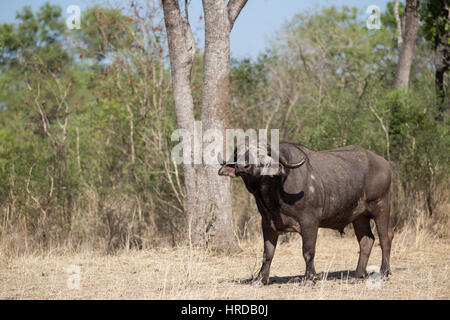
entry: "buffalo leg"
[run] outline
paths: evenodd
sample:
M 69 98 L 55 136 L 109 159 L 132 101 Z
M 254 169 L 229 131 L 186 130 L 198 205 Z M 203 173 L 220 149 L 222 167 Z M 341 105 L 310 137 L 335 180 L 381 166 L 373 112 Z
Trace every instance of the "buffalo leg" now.
M 263 261 L 262 266 L 257 276 L 254 278 L 253 283 L 254 285 L 267 284 L 269 279 L 270 267 L 274 254 L 277 243 L 278 238 L 278 234 L 263 218 L 262 225 L 264 242 L 264 246 Z
M 301 225 L 302 245 L 303 256 L 306 264 L 305 280 L 314 280 L 316 273 L 314 265 L 314 261 L 316 242 L 318 230 L 318 226 L 309 226 Z
M 382 262 L 380 270 L 381 274 L 386 277 L 391 274 L 390 267 L 390 259 L 391 243 L 393 238 L 393 234 L 392 229 L 390 223 L 390 211 L 389 194 L 388 194 L 376 204 L 375 208 L 372 213 L 375 221 L 382 251 Z
M 353 221 L 353 225 L 356 236 L 360 247 L 360 251 L 358 263 L 355 274 L 355 278 L 364 278 L 368 261 L 374 241 L 374 236 L 371 230 L 370 223 L 370 218 L 362 215 Z

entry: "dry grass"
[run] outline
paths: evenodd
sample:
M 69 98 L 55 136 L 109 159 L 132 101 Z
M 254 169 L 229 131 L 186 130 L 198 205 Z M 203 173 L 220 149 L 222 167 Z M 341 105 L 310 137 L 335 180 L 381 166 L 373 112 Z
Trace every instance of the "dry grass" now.
M 289 242 L 279 244 L 271 270 L 270 286 L 254 287 L 244 282 L 259 269 L 262 255 L 262 239 L 242 244 L 243 253 L 233 256 L 214 255 L 204 251 L 194 251 L 191 265 L 189 247 L 169 248 L 159 248 L 151 250 L 121 252 L 115 255 L 107 255 L 90 251 L 78 253 L 50 252 L 44 255 L 25 255 L 12 257 L 0 256 L 0 299 L 7 299 L 450 299 L 449 264 L 450 260 L 448 239 L 441 239 L 421 234 L 422 239 L 419 243 L 413 231 L 398 233 L 394 239 L 391 264 L 393 273 L 389 281 L 381 283 L 381 288 L 372 288 L 365 282 L 350 283 L 347 279 L 348 271 L 355 269 L 358 253 L 358 246 L 354 236 L 349 234 L 342 238 L 330 230 L 321 230 L 317 245 L 316 268 L 326 280 L 318 281 L 314 287 L 299 286 L 298 277 L 302 275 L 305 267 L 301 252 L 301 239 L 296 236 Z M 67 282 L 70 276 L 67 271 L 70 265 L 79 265 L 81 274 L 79 289 L 68 289 Z M 368 265 L 380 265 L 381 251 L 377 240 Z M 188 272 L 191 267 L 191 280 Z

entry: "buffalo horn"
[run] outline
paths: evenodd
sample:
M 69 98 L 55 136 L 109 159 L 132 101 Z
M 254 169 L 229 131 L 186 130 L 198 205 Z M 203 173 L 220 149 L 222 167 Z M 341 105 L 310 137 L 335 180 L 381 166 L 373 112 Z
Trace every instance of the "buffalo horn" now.
M 304 163 L 306 159 L 302 159 L 302 160 L 296 163 L 287 163 L 282 160 L 281 159 L 280 157 L 279 161 L 283 166 L 289 169 L 294 169 L 299 167 Z
M 217 159 L 220 165 L 222 165 L 222 166 L 226 164 L 226 163 L 221 156 L 221 155 L 220 151 L 217 156 Z
M 290 169 L 294 169 L 299 167 L 304 164 L 304 163 L 306 160 L 306 158 L 303 159 L 296 163 L 290 163 L 286 162 L 283 156 L 279 153 L 279 162 L 286 168 Z M 272 154 L 272 152 L 270 143 L 267 143 L 268 147 Z

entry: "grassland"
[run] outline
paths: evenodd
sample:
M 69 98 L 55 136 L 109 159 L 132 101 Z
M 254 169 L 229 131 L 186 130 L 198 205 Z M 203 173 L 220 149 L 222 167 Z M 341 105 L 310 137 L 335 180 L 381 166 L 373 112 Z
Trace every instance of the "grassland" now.
M 135 251 L 122 251 L 112 255 L 91 251 L 67 252 L 62 249 L 50 251 L 46 253 L 11 256 L 0 256 L 0 299 L 450 299 L 449 264 L 450 266 L 449 239 L 436 237 L 429 233 L 414 234 L 411 230 L 396 234 L 393 244 L 391 265 L 393 274 L 388 281 L 372 285 L 367 281 L 352 282 L 351 275 L 357 262 L 359 248 L 352 233 L 342 237 L 332 231 L 321 229 L 317 245 L 316 267 L 321 279 L 312 288 L 300 285 L 305 266 L 301 252 L 301 239 L 297 236 L 279 244 L 272 265 L 269 286 L 253 287 L 245 281 L 259 270 L 262 254 L 262 239 L 255 239 L 241 244 L 243 251 L 239 254 L 231 256 L 215 254 L 202 250 L 189 250 L 188 246 Z M 380 265 L 381 249 L 376 241 L 368 265 Z

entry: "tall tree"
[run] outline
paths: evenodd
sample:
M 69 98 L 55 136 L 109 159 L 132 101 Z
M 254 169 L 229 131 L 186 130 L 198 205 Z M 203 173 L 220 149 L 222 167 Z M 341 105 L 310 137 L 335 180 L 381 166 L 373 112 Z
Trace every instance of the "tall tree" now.
M 395 87 L 401 89 L 406 93 L 408 90 L 409 77 L 413 58 L 415 42 L 418 30 L 420 17 L 420 0 L 406 0 L 405 10 L 402 23 L 398 22 L 399 16 L 397 11 L 395 15 L 397 19 L 397 25 L 403 27 L 401 31 L 398 30 L 399 46 L 398 62 L 395 77 Z M 398 5 L 396 5 L 396 11 L 398 9 Z
M 203 95 L 201 120 L 203 131 L 214 129 L 224 131 L 228 123 L 229 103 L 230 43 L 230 33 L 235 21 L 248 0 L 203 0 L 203 6 L 205 21 L 205 38 Z M 230 187 L 230 180 L 218 177 L 217 172 L 217 166 L 193 164 L 184 164 L 183 168 L 186 191 L 186 203 L 185 208 L 188 215 L 193 244 L 231 252 L 240 250 L 234 235 L 233 226 Z M 196 141 L 192 141 L 194 146 L 209 143 L 194 133 L 194 105 L 191 88 L 191 71 L 195 55 L 195 42 L 189 22 L 188 11 L 188 1 L 185 0 L 185 8 L 184 17 L 181 12 L 178 0 L 163 0 L 164 16 L 168 39 L 175 107 L 178 127 L 189 132 Z M 190 159 L 194 159 L 194 147 Z

